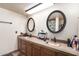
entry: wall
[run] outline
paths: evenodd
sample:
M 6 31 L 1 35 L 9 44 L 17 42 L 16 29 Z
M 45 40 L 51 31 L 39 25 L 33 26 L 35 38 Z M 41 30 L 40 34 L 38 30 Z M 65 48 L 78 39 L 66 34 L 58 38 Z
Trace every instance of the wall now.
M 10 24 L 0 23 L 0 55 L 2 55 L 8 53 L 17 49 L 17 35 L 19 35 L 21 31 L 22 32 L 26 32 L 25 28 L 26 28 L 25 24 L 26 26 L 26 22 L 27 18 L 24 16 L 11 11 L 1 8 L 0 9 L 0 21 L 4 21 L 8 22 L 8 21 L 13 23 L 14 24 Z M 18 33 L 17 34 L 14 32 L 18 31 Z
M 31 15 L 30 17 L 33 17 L 35 22 L 35 29 L 33 33 L 32 31 L 32 34 L 37 36 L 39 31 L 43 29 L 44 31 L 48 33 L 48 37 L 50 38 L 54 38 L 52 37 L 54 36 L 59 39 L 64 40 L 65 40 L 69 37 L 72 38 L 72 36 L 78 34 L 78 30 L 77 25 L 78 27 L 79 13 L 79 4 L 74 3 L 68 4 L 70 3 L 57 3 L 52 6 L 44 10 L 43 10 Z M 55 34 L 50 32 L 47 28 L 46 23 L 48 15 L 53 11 L 55 10 L 59 10 L 63 12 L 65 14 L 67 22 L 65 27 L 63 31 L 59 33 Z

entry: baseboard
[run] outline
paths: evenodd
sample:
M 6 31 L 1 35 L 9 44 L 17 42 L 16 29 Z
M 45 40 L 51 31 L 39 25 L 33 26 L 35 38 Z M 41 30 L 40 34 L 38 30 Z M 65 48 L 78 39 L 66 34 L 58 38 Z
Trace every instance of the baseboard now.
M 17 52 L 19 50 L 15 50 L 13 51 L 12 51 L 6 54 L 0 56 L 12 56 L 12 53 Z

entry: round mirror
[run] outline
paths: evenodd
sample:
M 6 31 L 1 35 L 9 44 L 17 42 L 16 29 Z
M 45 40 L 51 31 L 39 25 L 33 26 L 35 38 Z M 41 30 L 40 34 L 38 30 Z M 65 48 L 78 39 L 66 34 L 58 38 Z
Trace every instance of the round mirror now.
M 66 18 L 63 12 L 59 11 L 60 10 L 56 10 L 51 13 L 49 15 L 47 19 L 47 27 L 50 32 L 55 33 L 61 32 L 64 28 L 66 24 Z
M 33 19 L 33 18 L 29 18 L 27 22 L 27 27 L 28 31 L 32 32 L 32 30 L 33 32 L 35 27 L 35 23 Z

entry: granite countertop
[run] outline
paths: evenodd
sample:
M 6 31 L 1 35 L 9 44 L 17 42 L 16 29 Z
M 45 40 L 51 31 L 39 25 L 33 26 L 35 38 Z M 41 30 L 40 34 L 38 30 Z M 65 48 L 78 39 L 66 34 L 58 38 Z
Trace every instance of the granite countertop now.
M 19 38 L 29 41 L 39 44 L 52 48 L 58 50 L 62 51 L 75 55 L 79 56 L 79 51 L 77 51 L 71 48 L 72 47 L 67 47 L 67 44 L 61 43 L 56 43 L 60 45 L 59 46 L 55 46 L 48 44 L 42 40 L 39 39 L 34 37 L 23 37 L 19 36 Z M 52 44 L 54 43 L 53 41 Z

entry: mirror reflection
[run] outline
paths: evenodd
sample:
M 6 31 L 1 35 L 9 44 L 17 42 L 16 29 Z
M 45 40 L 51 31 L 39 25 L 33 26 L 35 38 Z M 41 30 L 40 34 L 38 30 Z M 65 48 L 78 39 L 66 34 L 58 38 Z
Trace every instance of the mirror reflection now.
M 33 22 L 31 18 L 28 25 L 30 30 L 34 29 L 33 28 Z
M 35 26 L 35 22 L 34 22 L 33 18 L 29 18 L 28 22 L 27 23 L 27 28 L 30 32 L 34 31 Z
M 54 33 L 59 32 L 64 28 L 66 21 L 65 15 L 60 11 L 57 10 L 53 12 L 48 16 L 47 22 L 47 26 L 50 31 Z

